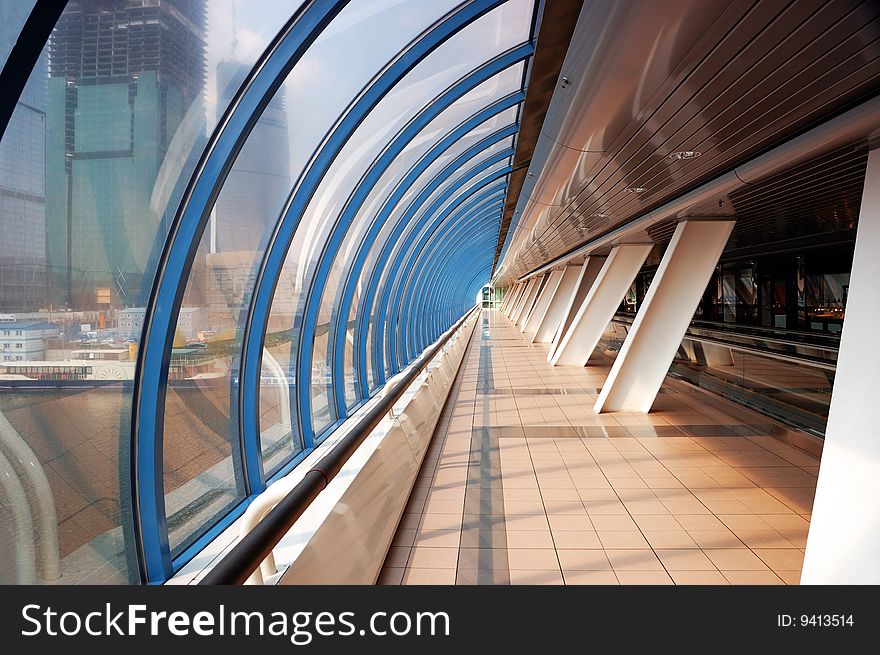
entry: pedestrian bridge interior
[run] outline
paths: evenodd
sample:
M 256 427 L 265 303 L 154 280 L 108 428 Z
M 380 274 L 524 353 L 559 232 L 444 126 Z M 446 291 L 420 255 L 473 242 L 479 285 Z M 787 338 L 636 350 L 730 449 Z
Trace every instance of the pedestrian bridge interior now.
M 309 0 L 0 0 L 0 584 L 775 584 L 880 583 L 880 408 L 872 382 L 880 368 L 875 287 L 880 271 L 880 5 L 870 0 Z

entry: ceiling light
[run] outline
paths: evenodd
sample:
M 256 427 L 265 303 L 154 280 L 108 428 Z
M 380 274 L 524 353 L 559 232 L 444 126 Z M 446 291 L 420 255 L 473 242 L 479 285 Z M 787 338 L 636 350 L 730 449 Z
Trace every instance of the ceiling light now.
M 591 218 L 608 218 L 612 215 L 605 213 L 600 212 L 598 213 L 593 213 L 588 216 Z
M 648 189 L 644 187 L 630 187 L 623 190 L 628 193 L 633 193 L 640 194 L 648 191 Z
M 669 157 L 674 160 L 691 160 L 699 157 L 703 154 L 698 151 L 679 151 L 670 154 Z

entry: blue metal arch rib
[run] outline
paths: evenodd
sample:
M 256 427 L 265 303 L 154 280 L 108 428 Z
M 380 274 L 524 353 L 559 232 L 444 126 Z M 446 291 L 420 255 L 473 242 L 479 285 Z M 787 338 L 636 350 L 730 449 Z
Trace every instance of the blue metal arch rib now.
M 406 50 L 398 55 L 373 81 L 340 119 L 307 168 L 275 228 L 256 274 L 256 281 L 243 337 L 244 360 L 250 366 L 260 361 L 272 297 L 294 234 L 320 182 L 347 141 L 364 119 L 387 93 L 411 70 L 447 39 L 496 7 L 506 0 L 474 0 L 459 7 L 430 28 Z M 304 316 L 300 326 L 299 337 L 296 344 L 296 389 L 299 426 L 306 448 L 315 444 L 311 416 L 311 366 L 307 370 L 303 364 L 304 359 L 310 363 L 310 355 L 303 355 L 311 347 L 315 331 L 314 318 Z M 296 314 L 302 317 L 302 308 Z
M 290 71 L 318 36 L 349 0 L 338 0 L 305 4 L 291 19 L 262 56 L 217 127 L 192 177 L 171 226 L 171 230 L 162 253 L 146 310 L 144 331 L 135 371 L 132 414 L 132 491 L 135 526 L 142 577 L 148 582 L 160 582 L 170 576 L 172 568 L 166 525 L 162 463 L 165 396 L 171 346 L 184 288 L 196 251 L 215 200 L 236 156 L 267 105 Z M 245 467 L 246 487 L 252 486 L 254 469 Z

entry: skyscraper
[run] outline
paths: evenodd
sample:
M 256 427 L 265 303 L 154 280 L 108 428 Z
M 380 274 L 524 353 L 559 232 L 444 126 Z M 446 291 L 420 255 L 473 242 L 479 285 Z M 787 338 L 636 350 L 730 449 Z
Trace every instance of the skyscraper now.
M 46 264 L 45 177 L 44 173 L 45 143 L 46 57 L 42 56 L 38 61 L 18 102 L 0 146 L 0 311 L 33 311 L 44 305 L 46 298 Z M 0 0 L 0 54 L 5 59 L 29 13 L 31 5 L 13 0 Z
M 205 76 L 205 0 L 75 0 L 69 3 L 51 38 L 47 107 L 46 211 L 51 298 L 54 305 L 81 308 L 137 305 L 158 233 L 166 229 L 174 204 L 159 202 L 164 195 L 159 183 L 162 166 L 180 167 L 189 154 L 187 147 L 174 148 L 176 134 L 189 122 L 203 124 L 204 110 L 202 99 Z
M 284 87 L 281 87 L 263 112 L 246 144 L 237 157 L 215 206 L 210 249 L 206 259 L 206 285 L 209 314 L 214 323 L 231 327 L 237 322 L 246 294 L 253 284 L 255 253 L 260 250 L 268 224 L 276 220 L 291 187 L 287 115 L 284 102 Z M 228 107 L 250 69 L 249 65 L 233 60 L 223 60 L 217 64 L 217 107 Z M 279 289 L 292 305 L 294 294 L 289 280 L 285 276 L 279 283 Z

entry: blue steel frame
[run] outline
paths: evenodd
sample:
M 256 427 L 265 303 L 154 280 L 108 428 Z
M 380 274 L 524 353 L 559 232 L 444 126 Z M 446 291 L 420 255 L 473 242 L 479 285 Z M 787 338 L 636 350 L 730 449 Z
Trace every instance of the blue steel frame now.
M 382 273 L 387 269 L 388 273 L 385 279 L 386 284 L 393 276 L 400 264 L 399 258 L 392 260 L 391 269 L 387 268 L 389 260 L 394 252 L 405 252 L 421 222 L 433 217 L 434 213 L 465 184 L 495 163 L 484 160 L 461 176 L 441 193 L 423 214 L 421 220 L 412 221 L 419 209 L 444 182 L 459 169 L 447 166 L 433 179 L 413 201 L 401 219 L 401 231 L 405 231 L 404 235 L 395 235 L 395 240 L 387 240 L 372 270 L 369 283 L 360 301 L 362 309 L 358 316 L 361 330 L 365 333 L 367 328 L 365 324 L 373 310 L 376 298 L 385 299 L 384 286 L 381 293 L 376 294 Z M 380 384 L 385 382 L 385 374 L 381 350 L 377 350 L 376 343 L 377 328 L 384 329 L 384 321 L 381 312 L 377 310 L 373 327 L 373 353 L 374 379 Z M 376 306 L 380 308 L 387 306 L 387 301 Z M 479 184 L 470 189 L 479 188 Z
M 493 243 L 491 235 L 497 236 L 497 223 L 482 233 L 482 241 L 473 247 L 463 251 L 455 251 L 448 253 L 445 259 L 437 262 L 437 267 L 446 267 L 459 272 L 470 270 L 467 264 L 480 261 L 485 261 L 485 255 L 493 249 L 497 240 Z M 438 280 L 435 286 L 437 299 L 431 298 L 429 307 L 424 310 L 434 312 L 443 306 L 449 307 L 453 299 L 459 298 L 460 307 L 468 307 L 473 306 L 465 300 L 469 297 L 473 298 L 480 284 L 470 291 L 470 282 L 466 286 L 462 280 L 450 274 Z M 483 265 L 483 268 L 476 268 L 472 282 L 477 282 L 477 273 L 491 268 L 491 265 Z M 443 323 L 448 322 L 452 314 L 447 310 Z M 405 317 L 403 321 L 403 327 L 412 322 L 410 317 Z
M 379 282 L 379 278 L 400 239 L 404 231 L 410 228 L 410 223 L 420 208 L 443 183 L 459 170 L 460 166 L 479 152 L 472 148 L 467 151 L 472 153 L 470 157 L 464 157 L 464 153 L 448 164 L 429 181 L 416 198 L 412 200 L 397 222 L 388 239 L 384 242 L 381 250 L 370 272 L 368 285 L 359 302 L 358 319 L 355 328 L 356 361 L 360 362 L 362 372 L 366 369 L 365 342 L 369 313 L 366 320 L 364 312 L 372 311 L 371 299 Z M 393 208 L 389 206 L 392 199 L 396 203 L 406 193 L 404 189 L 389 198 L 380 215 L 386 210 L 390 213 Z M 385 383 L 384 370 L 378 383 Z M 481 171 L 474 168 L 471 174 L 476 175 Z M 446 196 L 451 196 L 453 191 Z
M 473 220 L 481 220 L 487 214 L 500 211 L 504 198 L 503 189 L 501 189 L 491 197 L 485 200 L 470 204 L 460 211 L 457 216 L 449 219 L 451 221 L 457 220 L 458 216 L 466 214 L 473 217 Z M 438 317 L 438 313 L 428 317 L 424 317 L 424 320 L 432 320 Z
M 132 416 L 132 490 L 135 534 L 142 577 L 148 583 L 161 583 L 173 573 L 166 522 L 162 460 L 165 398 L 171 347 L 185 285 L 211 210 L 235 158 L 266 107 L 291 70 L 314 41 L 344 7 L 348 0 L 305 3 L 291 18 L 254 67 L 217 127 L 192 176 L 174 219 L 160 259 L 147 306 L 142 340 L 138 355 L 134 380 Z M 252 495 L 263 489 L 259 444 L 242 443 L 239 435 L 231 435 L 234 449 L 239 449 L 243 454 L 246 495 Z
M 381 369 L 384 363 L 383 352 L 376 344 L 383 342 L 379 337 L 387 321 L 386 314 L 392 287 L 396 282 L 396 273 L 404 262 L 404 257 L 411 249 L 414 241 L 432 218 L 436 221 L 436 216 L 432 214 L 425 216 L 423 220 L 413 224 L 406 238 L 401 240 L 400 256 L 393 263 L 378 296 L 384 301 L 379 307 L 384 309 L 377 309 L 374 321 L 373 344 L 373 365 Z M 502 182 L 494 186 L 486 187 L 500 177 L 505 177 L 508 171 L 504 169 L 482 179 L 457 196 L 454 202 L 449 207 L 453 209 L 461 206 L 461 212 L 467 212 L 478 208 L 488 201 L 502 198 L 506 188 L 506 183 Z
M 494 116 L 517 105 L 525 99 L 525 95 L 521 90 L 492 103 L 471 116 L 457 126 L 439 141 L 413 165 L 387 198 L 359 244 L 354 258 L 345 275 L 341 291 L 338 295 L 338 305 L 334 307 L 334 343 L 332 349 L 334 359 L 332 369 L 336 375 L 343 375 L 346 333 L 355 291 L 369 253 L 394 209 L 422 173 L 426 170 L 446 151 L 455 143 Z M 366 374 L 366 357 L 362 369 L 355 358 L 355 372 L 359 398 L 369 397 L 371 391 Z M 398 220 L 391 236 L 404 227 Z M 364 352 L 365 344 L 361 348 L 355 347 L 355 354 Z
M 322 253 L 314 285 L 306 295 L 307 303 L 322 302 L 325 287 L 323 283 L 337 257 L 346 232 L 363 204 L 383 174 L 414 137 L 435 118 L 441 115 L 444 110 L 475 87 L 513 65 L 519 63 L 534 51 L 530 43 L 500 54 L 459 80 L 432 101 L 404 127 L 376 160 L 350 195 L 345 207 Z M 328 356 L 331 362 L 334 380 L 344 380 L 344 354 L 346 329 L 342 329 L 341 339 L 331 332 L 328 341 Z M 344 384 L 334 384 L 334 397 L 337 417 L 347 413 Z M 338 314 L 335 310 L 331 322 L 339 331 Z M 346 278 L 350 277 L 351 266 L 347 268 Z M 350 299 L 342 305 L 350 307 Z M 340 305 L 336 302 L 333 310 Z M 359 399 L 367 397 L 361 394 Z
M 525 99 L 525 94 L 520 91 L 504 97 L 476 113 L 461 123 L 427 152 L 411 168 L 385 201 L 372 222 L 368 231 L 363 237 L 345 279 L 343 291 L 339 294 L 340 302 L 336 310 L 334 355 L 337 359 L 332 370 L 338 370 L 343 363 L 346 328 L 355 291 L 371 248 L 380 235 L 383 227 L 395 208 L 422 173 L 447 150 L 458 141 L 487 120 L 509 108 L 516 106 Z M 359 373 L 357 380 L 361 397 L 368 397 L 371 390 L 368 386 L 366 376 Z M 405 226 L 399 220 L 393 228 L 389 241 L 394 241 Z M 365 358 L 363 369 L 356 365 L 355 370 L 366 371 Z
M 496 234 L 500 223 L 501 207 L 490 212 L 479 217 L 475 216 L 466 218 L 468 224 L 464 229 L 456 231 L 467 237 L 467 242 L 459 234 L 435 245 L 435 250 L 427 254 L 421 267 L 413 278 L 407 296 L 401 300 L 400 305 L 409 308 L 400 313 L 402 317 L 401 323 L 407 328 L 400 330 L 405 342 L 403 351 L 412 358 L 428 345 L 428 334 L 433 334 L 439 323 L 445 322 L 445 316 L 441 321 L 439 315 L 445 303 L 444 281 L 449 281 L 453 271 L 457 273 L 468 270 L 474 262 L 485 261 L 472 255 L 476 245 L 483 246 L 486 235 Z M 466 255 L 462 263 L 443 268 L 443 263 L 450 255 Z M 422 290 L 422 295 L 417 298 L 414 290 Z
M 499 228 L 502 206 L 491 212 L 485 212 L 480 215 L 473 214 L 465 217 L 455 229 L 446 229 L 448 225 L 443 225 L 443 233 L 439 230 L 436 236 L 420 255 L 421 265 L 414 268 L 414 275 L 407 281 L 399 304 L 403 309 L 401 315 L 404 323 L 409 323 L 409 329 L 402 331 L 404 341 L 403 350 L 409 357 L 422 351 L 427 344 L 427 338 L 436 331 L 436 321 L 431 321 L 430 317 L 437 314 L 428 311 L 442 295 L 437 287 L 444 278 L 456 272 L 470 268 L 467 264 L 483 261 L 479 259 L 465 261 L 465 266 L 443 268 L 442 263 L 448 255 L 457 252 L 462 252 L 483 236 L 487 229 L 495 229 Z M 412 316 L 421 316 L 422 320 L 418 322 L 410 319 L 409 311 L 413 312 Z
M 400 354 L 409 360 L 414 357 L 427 345 L 415 334 L 415 328 L 427 327 L 427 316 L 422 313 L 423 306 L 413 307 L 414 290 L 423 289 L 424 293 L 423 297 L 430 295 L 431 285 L 417 284 L 425 277 L 436 279 L 443 271 L 438 272 L 430 260 L 436 256 L 441 257 L 451 249 L 460 247 L 461 242 L 471 245 L 472 241 L 464 241 L 461 236 L 481 236 L 487 227 L 496 229 L 500 226 L 501 206 L 491 207 L 489 211 L 478 214 L 469 212 L 436 225 L 433 232 L 424 243 L 423 247 L 416 255 L 410 268 L 412 272 L 404 282 L 398 300 L 398 314 L 404 316 L 411 329 L 398 331 L 398 346 Z
M 241 376 L 243 389 L 249 393 L 242 395 L 242 417 L 248 417 L 249 425 L 259 425 L 257 407 L 262 351 L 273 295 L 295 232 L 320 183 L 344 145 L 367 116 L 406 74 L 452 36 L 507 0 L 473 0 L 449 13 L 427 30 L 406 49 L 397 55 L 349 107 L 309 163 L 296 189 L 290 197 L 270 239 L 256 274 L 256 280 L 243 336 Z M 308 316 L 303 313 L 305 299 L 301 297 L 296 316 L 301 317 L 299 335 L 296 343 L 295 380 L 297 418 L 304 445 L 308 450 L 316 441 L 312 423 L 311 382 L 311 349 L 316 330 L 317 306 Z M 304 278 L 311 280 L 315 274 L 313 267 Z
M 485 161 L 472 169 L 448 188 L 424 214 L 426 220 L 438 223 L 446 218 L 453 209 L 474 192 L 511 172 L 510 165 L 479 180 L 466 191 L 457 195 L 455 200 L 442 212 L 436 213 L 440 206 L 474 176 L 484 171 L 492 165 L 509 157 L 515 152 L 512 148 Z M 391 375 L 396 374 L 400 369 L 396 350 L 390 346 L 396 335 L 391 331 L 385 331 L 386 323 L 393 326 L 397 323 L 396 313 L 392 311 L 387 321 L 381 311 L 377 313 L 377 321 L 373 336 L 373 356 L 381 363 L 384 352 L 383 347 L 386 347 L 389 358 Z M 399 288 L 398 272 L 402 264 L 410 259 L 398 257 L 391 266 L 383 291 L 380 295 L 379 308 L 388 308 L 391 298 Z M 403 242 L 403 246 L 399 252 L 413 252 L 412 238 L 416 235 L 414 230 Z M 385 333 L 385 340 L 377 339 L 378 335 Z

